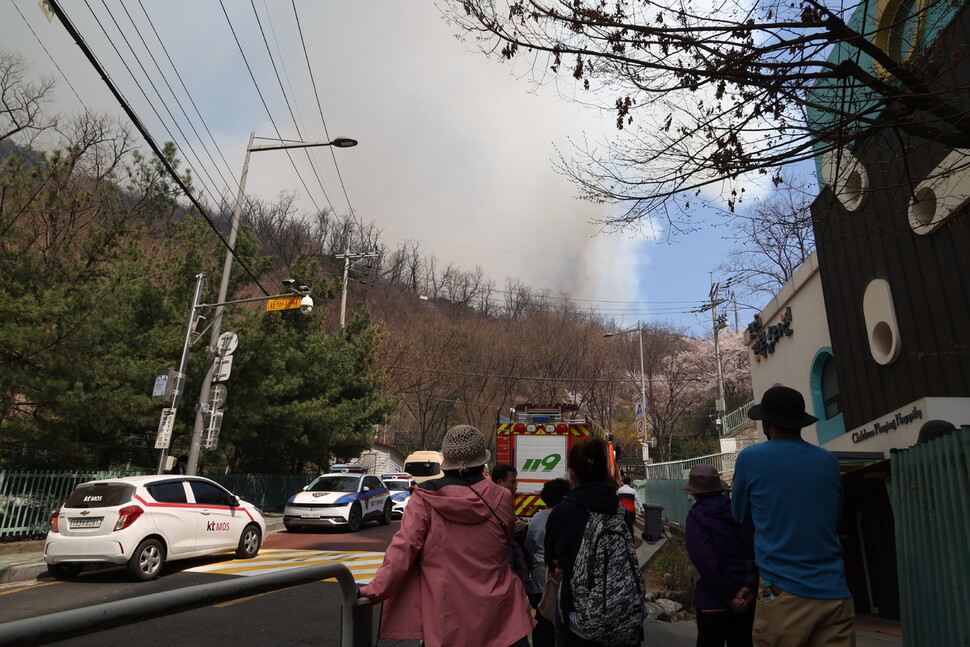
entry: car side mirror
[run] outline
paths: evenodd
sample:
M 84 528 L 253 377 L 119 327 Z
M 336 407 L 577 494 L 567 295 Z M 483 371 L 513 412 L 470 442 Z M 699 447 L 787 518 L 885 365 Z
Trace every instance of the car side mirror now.
M 366 492 L 371 490 L 371 487 L 369 486 L 363 486 L 362 488 L 362 492 Z
M 239 507 L 240 505 L 239 499 L 235 496 L 230 496 L 229 501 L 229 506 L 235 508 L 235 507 Z

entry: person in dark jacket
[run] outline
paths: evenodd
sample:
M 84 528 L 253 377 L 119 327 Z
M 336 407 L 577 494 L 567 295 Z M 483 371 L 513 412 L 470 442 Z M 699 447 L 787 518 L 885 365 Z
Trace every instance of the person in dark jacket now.
M 189 458 L 187 454 L 183 454 L 178 457 L 176 464 L 170 469 L 168 473 L 171 474 L 183 475 L 187 473 L 187 465 Z
M 573 446 L 567 457 L 567 471 L 573 487 L 566 496 L 565 500 L 551 511 L 548 518 L 544 543 L 545 560 L 548 567 L 561 581 L 555 626 L 564 647 L 596 647 L 595 643 L 577 635 L 578 627 L 571 589 L 569 584 L 590 511 L 615 513 L 619 504 L 616 487 L 606 484 L 610 479 L 607 457 L 608 447 L 605 441 L 594 438 Z
M 726 496 L 727 484 L 712 465 L 699 464 L 692 469 L 683 491 L 694 496 L 696 502 L 688 513 L 685 530 L 688 553 L 700 577 L 696 582 L 694 602 L 698 632 L 696 647 L 751 647 L 753 626 L 758 573 L 753 572 L 754 548 L 754 534 L 751 528 L 737 523 L 732 517 L 730 497 Z

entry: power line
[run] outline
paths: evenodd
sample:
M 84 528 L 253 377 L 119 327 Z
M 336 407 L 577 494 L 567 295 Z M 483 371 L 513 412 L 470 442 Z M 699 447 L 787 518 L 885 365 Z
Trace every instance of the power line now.
M 243 49 L 240 41 L 233 25 L 227 11 L 223 0 L 219 0 L 222 9 L 228 25 L 257 92 L 278 137 L 282 139 L 281 133 L 270 110 Z M 321 210 L 309 189 L 302 175 L 297 167 L 289 150 L 285 150 L 287 156 L 315 209 L 319 212 Z
M 285 102 L 292 121 L 300 139 L 305 141 L 305 137 L 298 124 L 290 101 L 285 89 L 278 69 L 255 5 L 255 1 L 251 0 L 251 4 L 262 39 L 279 85 L 281 93 Z M 314 175 L 332 212 L 335 211 L 333 205 L 325 188 L 308 149 L 304 148 L 303 151 L 306 155 Z M 281 58 L 281 66 L 283 62 Z
M 128 117 L 175 182 L 192 203 L 225 247 L 233 256 L 253 282 L 263 291 L 264 295 L 269 296 L 269 292 L 263 287 L 259 280 L 246 264 L 238 255 L 218 229 L 205 208 L 191 192 L 170 162 L 165 156 L 143 123 L 113 82 L 84 39 L 64 12 L 56 0 L 48 0 L 51 9 L 101 77 Z
M 138 26 L 134 20 L 125 3 L 121 2 L 121 7 L 135 31 L 135 32 L 165 84 L 189 125 L 197 140 L 218 174 L 224 185 L 231 190 L 232 184 L 223 174 L 221 169 L 213 157 L 207 146 L 202 143 L 202 138 L 188 114 L 179 98 L 172 87 L 166 75 L 162 70 L 155 56 L 153 55 Z M 198 158 L 201 165 L 201 159 Z
M 148 74 L 140 58 L 137 54 L 109 8 L 105 0 L 101 0 L 103 5 L 111 20 L 141 71 L 145 79 L 155 93 L 169 117 L 187 145 L 189 150 L 195 158 L 210 184 L 215 184 L 211 176 L 201 163 L 201 159 L 182 129 L 154 82 Z M 115 40 L 109 36 L 103 24 L 88 2 L 85 0 L 85 4 L 97 24 L 128 72 L 137 87 L 169 136 L 170 140 L 174 142 L 175 138 L 165 121 L 159 113 L 155 106 L 155 102 L 150 99 L 129 66 L 127 61 L 115 45 Z M 209 193 L 210 198 L 215 198 L 215 192 L 199 177 L 199 182 L 204 190 Z
M 236 191 L 239 185 L 238 180 L 231 174 L 231 167 L 221 150 L 216 140 L 212 134 L 201 112 L 195 102 L 175 64 L 169 54 L 168 50 L 157 31 L 152 20 L 144 6 L 141 0 L 137 0 L 147 20 L 167 59 L 172 68 L 193 108 L 201 121 L 204 129 L 215 147 L 224 164 L 229 171 Z
M 17 5 L 15 0 L 9 0 L 23 20 L 52 63 L 71 89 L 81 105 L 87 109 L 86 105 L 79 95 L 75 88 L 48 50 Z
M 296 21 L 298 31 L 306 62 L 316 102 L 326 138 L 331 139 L 323 112 L 319 93 L 317 88 L 304 37 L 300 20 L 296 6 L 295 0 L 291 0 L 291 3 Z M 349 196 L 344 183 L 335 152 L 331 147 L 330 151 L 340 184 L 349 208 L 352 215 L 354 212 Z

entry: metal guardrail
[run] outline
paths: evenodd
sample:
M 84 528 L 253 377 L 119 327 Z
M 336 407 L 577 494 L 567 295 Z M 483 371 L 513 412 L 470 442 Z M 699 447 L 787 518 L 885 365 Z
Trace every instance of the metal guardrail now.
M 372 627 L 373 604 L 366 598 L 359 599 L 353 575 L 345 565 L 331 563 L 229 580 L 158 593 L 0 624 L 0 646 L 14 645 L 21 647 L 46 644 L 191 610 L 258 594 L 310 583 L 335 577 L 340 585 L 342 595 L 340 647 L 368 647 L 373 644 Z
M 723 419 L 722 430 L 721 436 L 723 437 L 735 429 L 743 425 L 749 421 L 747 414 L 751 407 L 755 405 L 756 401 L 751 401 L 733 411 L 726 413 Z
M 703 456 L 685 460 L 651 464 L 646 467 L 646 480 L 663 479 L 688 479 L 690 470 L 697 464 L 712 464 L 723 476 L 734 471 L 735 461 L 739 452 L 728 452 Z

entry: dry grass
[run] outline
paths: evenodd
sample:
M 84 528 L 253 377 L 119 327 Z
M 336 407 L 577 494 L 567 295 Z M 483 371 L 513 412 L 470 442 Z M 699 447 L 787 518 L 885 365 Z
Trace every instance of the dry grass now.
M 683 593 L 687 600 L 693 599 L 693 565 L 690 561 L 683 537 L 674 536 L 669 538 L 658 551 L 648 568 L 643 571 L 644 580 L 648 591 L 675 591 Z

